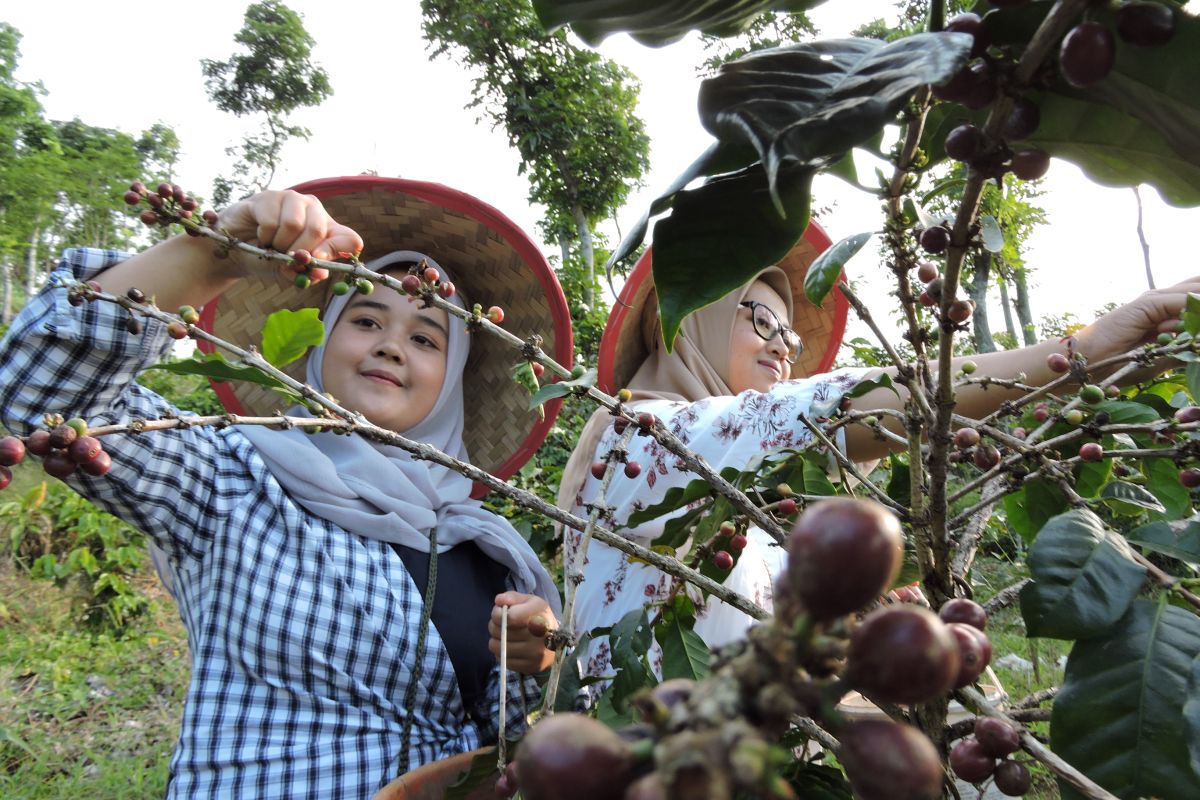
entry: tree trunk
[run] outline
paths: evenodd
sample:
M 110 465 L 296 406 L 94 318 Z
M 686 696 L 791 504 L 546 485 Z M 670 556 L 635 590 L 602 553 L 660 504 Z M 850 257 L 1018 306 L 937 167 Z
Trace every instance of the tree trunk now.
M 1014 282 L 1017 290 L 1016 309 L 1021 328 L 1024 345 L 1029 346 L 1037 344 L 1037 338 L 1030 307 L 1029 296 L 1024 268 L 1014 269 Z
M 1007 282 L 1001 278 L 998 282 L 1001 295 L 1001 303 L 1005 321 L 1006 330 L 1015 345 L 1020 341 L 1017 335 L 1012 314 L 1012 308 L 1008 291 Z
M 10 324 L 12 317 L 12 264 L 6 257 L 0 265 L 0 280 L 2 284 L 0 288 L 0 324 L 6 326 Z
M 585 215 L 579 204 L 572 207 L 572 215 L 575 220 L 581 248 L 581 253 L 585 264 L 587 282 L 584 291 L 584 302 L 590 308 L 594 308 L 593 285 L 595 281 L 594 268 L 594 257 L 591 232 Z
M 38 256 L 38 241 L 40 234 L 40 227 L 35 223 L 29 238 L 26 251 L 24 281 L 23 285 L 26 301 L 34 295 L 36 291 L 35 283 L 37 274 Z
M 969 297 L 976 303 L 972 318 L 972 327 L 976 351 L 980 353 L 994 352 L 996 347 L 991 334 L 987 311 L 986 299 L 992 255 L 989 251 L 979 251 L 973 259 L 974 279 L 968 290 Z

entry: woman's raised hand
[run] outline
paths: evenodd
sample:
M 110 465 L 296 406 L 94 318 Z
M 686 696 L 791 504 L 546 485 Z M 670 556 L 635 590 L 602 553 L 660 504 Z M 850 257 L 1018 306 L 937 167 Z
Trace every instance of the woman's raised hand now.
M 1078 332 L 1075 336 L 1079 349 L 1093 363 L 1128 351 L 1155 340 L 1158 334 L 1165 332 L 1173 333 L 1181 317 L 1189 293 L 1200 294 L 1200 277 L 1194 277 L 1171 287 L 1146 291 L 1134 300 L 1113 310 Z
M 507 638 L 507 669 L 525 674 L 536 674 L 548 668 L 554 661 L 554 652 L 545 647 L 546 634 L 557 627 L 557 621 L 547 602 L 539 596 L 509 591 L 496 596 L 489 624 L 489 649 L 496 657 L 500 655 L 502 608 L 508 607 Z

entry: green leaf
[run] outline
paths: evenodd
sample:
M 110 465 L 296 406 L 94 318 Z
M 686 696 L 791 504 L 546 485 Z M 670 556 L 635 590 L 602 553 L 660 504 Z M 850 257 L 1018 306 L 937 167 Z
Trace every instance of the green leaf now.
M 497 748 L 493 747 L 482 753 L 475 755 L 472 759 L 468 770 L 460 774 L 457 781 L 447 787 L 444 794 L 445 800 L 470 800 L 475 789 L 482 787 L 486 784 L 494 783 L 497 777 Z
M 832 496 L 836 494 L 836 490 L 830 481 L 826 469 L 828 458 L 825 454 L 806 454 L 803 465 L 803 472 L 805 493 L 824 496 Z
M 1184 332 L 1194 336 L 1200 335 L 1200 295 L 1193 293 L 1189 293 L 1186 299 L 1184 311 L 1182 318 L 1184 325 Z M 1193 397 L 1197 396 L 1193 391 Z
M 1006 515 L 1011 527 L 1019 533 L 1026 543 L 1031 543 L 1048 520 L 1067 509 L 1068 504 L 1061 490 L 1054 484 L 1039 478 L 1026 482 L 1022 490 L 1006 496 L 1004 500 Z
M 883 373 L 877 379 L 865 379 L 860 381 L 844 394 L 844 397 L 852 399 L 864 395 L 877 388 L 885 388 L 891 390 L 899 399 L 903 400 L 890 377 L 887 373 Z
M 1022 589 L 1020 596 L 1021 609 L 1029 636 L 1072 639 L 1098 635 L 1118 621 L 1125 612 L 1144 582 L 1145 570 L 1134 561 L 1133 553 L 1123 538 L 1105 528 L 1102 521 L 1091 510 L 1077 509 L 1055 517 L 1044 526 L 1029 551 L 1028 563 L 1033 581 Z
M 1200 655 L 1192 660 L 1186 698 L 1183 709 L 1186 729 L 1186 737 L 1190 754 L 1191 767 L 1194 774 L 1200 775 Z
M 281 368 L 303 356 L 309 347 L 319 346 L 324 339 L 324 327 L 319 317 L 319 311 L 315 308 L 305 308 L 294 311 L 287 309 L 278 310 L 268 316 L 262 331 L 262 347 L 261 354 L 268 363 L 277 368 Z
M 1002 251 L 1004 247 L 1004 235 L 996 219 L 992 215 L 982 214 L 979 218 L 984 249 L 993 253 L 998 253 Z
M 722 66 L 718 75 L 702 83 L 698 102 L 702 125 L 721 141 L 749 141 L 755 148 L 769 178 L 769 185 L 778 209 L 785 209 L 776 191 L 776 176 L 788 167 L 820 168 L 832 163 L 849 150 L 872 139 L 885 125 L 890 124 L 918 88 L 947 80 L 965 63 L 973 40 L 964 34 L 920 33 L 889 42 L 863 38 L 809 42 L 757 51 Z
M 543 385 L 537 392 L 532 395 L 529 401 L 529 410 L 539 409 L 545 402 L 567 396 L 577 391 L 584 390 L 595 385 L 597 378 L 597 372 L 594 367 L 586 371 L 583 376 L 576 379 L 560 381 Z
M 1178 477 L 1178 468 L 1171 460 L 1164 458 L 1151 458 L 1143 461 L 1142 468 L 1148 478 L 1147 487 L 1164 507 L 1164 511 L 1160 512 L 1162 518 L 1170 520 L 1177 519 L 1190 514 L 1192 510 L 1191 495 L 1188 489 L 1180 484 Z
M 664 681 L 674 678 L 685 678 L 696 680 L 706 677 L 710 671 L 710 657 L 709 648 L 693 628 L 695 621 L 694 616 L 686 613 L 676 604 L 675 608 L 666 609 L 662 618 L 655 628 L 655 636 L 662 650 L 662 672 Z
M 1051 748 L 1060 756 L 1118 797 L 1200 797 L 1200 778 L 1193 766 L 1195 736 L 1187 735 L 1196 728 L 1195 660 L 1200 648 L 1200 620 L 1193 614 L 1161 602 L 1137 600 L 1116 626 L 1104 635 L 1076 642 L 1068 659 L 1063 685 L 1053 705 L 1051 724 Z M 1060 781 L 1063 798 L 1081 797 L 1072 787 Z M 1185 723 L 1184 706 L 1190 706 L 1190 720 Z
M 810 266 L 805 276 L 804 285 L 805 294 L 813 305 L 820 306 L 841 275 L 845 265 L 854 255 L 858 253 L 874 233 L 869 231 L 850 236 L 843 239 L 820 254 Z
M 1193 398 L 1200 398 L 1200 363 L 1196 362 L 1186 364 L 1185 375 L 1189 392 Z
M 533 6 L 543 26 L 550 32 L 566 24 L 587 44 L 594 47 L 615 32 L 628 32 L 637 41 L 645 45 L 660 46 L 676 41 L 692 30 L 699 30 L 706 34 L 721 37 L 738 35 L 761 13 L 772 10 L 798 12 L 820 5 L 825 0 L 688 0 L 672 2 L 668 0 L 534 0 Z
M 556 698 L 554 711 L 570 711 L 574 709 L 578 700 L 578 696 L 585 683 L 581 676 L 585 673 L 590 650 L 590 645 L 594 635 L 603 635 L 607 633 L 606 628 L 604 633 L 598 633 L 594 630 L 584 633 L 579 639 L 576 645 L 565 657 L 566 663 L 560 674 L 560 681 L 559 690 Z
M 1101 490 L 1100 497 L 1108 506 L 1118 513 L 1133 515 L 1139 514 L 1146 510 L 1158 512 L 1165 512 L 1165 508 L 1151 492 L 1135 484 L 1117 480 L 1109 483 Z
M 285 386 L 274 378 L 254 367 L 236 365 L 228 362 L 220 352 L 204 354 L 196 350 L 191 360 L 182 360 L 153 365 L 149 369 L 160 370 L 177 374 L 202 376 L 219 382 L 234 381 L 246 381 L 277 390 L 288 391 Z
M 907 506 L 911 501 L 911 475 L 909 464 L 898 456 L 894 454 L 889 457 L 889 467 L 890 473 L 886 491 L 887 496 L 894 500 Z
M 611 664 L 618 671 L 611 685 L 605 693 L 616 712 L 623 715 L 627 713 L 629 699 L 640 689 L 655 684 L 655 679 L 646 662 L 646 658 L 653 636 L 646 609 L 638 608 L 629 612 L 618 621 L 609 634 Z
M 1105 459 L 1098 462 L 1081 462 L 1076 470 L 1075 491 L 1081 496 L 1087 498 L 1095 497 L 1103 486 L 1110 480 L 1112 472 L 1112 461 Z
M 1200 564 L 1200 522 L 1177 522 L 1155 521 L 1139 527 L 1128 533 L 1126 537 L 1129 542 L 1145 549 L 1160 553 L 1190 564 Z
M 712 487 L 703 479 L 693 479 L 683 487 L 673 487 L 667 490 L 660 502 L 653 504 L 631 514 L 628 518 L 625 527 L 633 528 L 643 523 L 677 510 L 695 501 L 711 495 L 713 491 Z

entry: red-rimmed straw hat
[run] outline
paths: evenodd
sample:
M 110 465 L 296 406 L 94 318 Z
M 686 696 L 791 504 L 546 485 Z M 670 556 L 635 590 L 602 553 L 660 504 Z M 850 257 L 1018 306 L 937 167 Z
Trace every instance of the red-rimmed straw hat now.
M 505 311 L 504 328 L 524 340 L 535 333 L 543 338 L 543 349 L 561 365 L 572 365 L 573 339 L 568 306 L 554 272 L 535 243 L 500 211 L 472 196 L 439 184 L 395 178 L 355 176 L 320 179 L 293 187 L 296 191 L 317 196 L 333 218 L 357 230 L 364 242 L 363 262 L 401 248 L 425 253 L 447 269 L 467 304 L 498 305 Z M 496 337 L 483 333 L 471 336 L 471 350 L 464 377 L 465 426 L 464 439 L 473 464 L 503 479 L 511 476 L 532 456 L 551 428 L 562 401 L 546 403 L 544 420 L 528 408 L 528 392 L 513 381 L 510 368 L 520 359 L 519 353 Z M 300 290 L 283 276 L 246 277 L 204 308 L 200 325 L 220 338 L 241 346 L 260 346 L 261 330 L 267 316 L 280 308 L 324 307 L 334 278 Z M 226 410 L 238 414 L 266 415 L 281 411 L 285 401 L 273 391 L 245 382 L 213 384 Z M 306 357 L 286 366 L 287 374 L 304 381 Z M 487 491 L 477 484 L 476 497 Z
M 847 299 L 836 288 L 821 307 L 813 305 L 804 294 L 804 279 L 809 267 L 822 252 L 831 246 L 831 240 L 816 221 L 811 221 L 801 239 L 777 265 L 787 274 L 792 288 L 794 313 L 791 325 L 802 338 L 804 349 L 793 371 L 793 377 L 811 376 L 827 371 L 832 367 L 844 335 L 849 307 Z M 601 341 L 598 369 L 598 386 L 610 394 L 626 386 L 649 354 L 642 335 L 644 315 L 658 313 L 652 270 L 652 248 L 647 248 L 634 267 L 610 313 Z

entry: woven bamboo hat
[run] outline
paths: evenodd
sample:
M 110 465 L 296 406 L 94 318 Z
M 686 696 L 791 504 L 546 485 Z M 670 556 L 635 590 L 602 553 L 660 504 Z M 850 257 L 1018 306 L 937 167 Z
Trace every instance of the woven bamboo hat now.
M 292 188 L 318 197 L 333 218 L 359 232 L 365 244 L 363 262 L 401 248 L 425 253 L 447 269 L 466 304 L 498 305 L 505 310 L 504 328 L 522 339 L 538 333 L 543 339 L 543 349 L 562 365 L 572 364 L 573 341 L 568 306 L 554 272 L 534 242 L 498 210 L 472 196 L 438 184 L 401 179 L 359 176 L 314 180 Z M 528 407 L 528 393 L 514 382 L 510 371 L 520 354 L 492 335 L 473 335 L 464 380 L 465 426 L 464 441 L 474 464 L 502 479 L 511 476 L 527 461 L 547 435 L 562 402 L 546 403 L 544 420 Z M 204 308 L 200 325 L 221 338 L 242 346 L 259 345 L 265 316 L 281 308 L 325 307 L 333 280 L 323 281 L 301 290 L 279 275 L 246 277 Z M 282 398 L 269 390 L 246 382 L 213 384 L 224 407 L 232 413 L 269 414 L 281 410 Z M 303 382 L 307 355 L 284 368 L 290 375 Z M 484 492 L 477 484 L 476 497 Z
M 794 378 L 826 372 L 832 367 L 844 334 L 849 306 L 845 297 L 835 288 L 822 307 L 814 306 L 803 292 L 804 279 L 809 267 L 821 253 L 831 245 L 831 240 L 816 221 L 811 221 L 801 239 L 777 265 L 787 274 L 792 288 L 794 315 L 791 325 L 801 337 L 805 347 L 793 371 Z M 598 385 L 611 394 L 627 385 L 649 354 L 642 333 L 644 320 L 658 312 L 652 270 L 652 248 L 647 248 L 633 269 L 610 313 L 601 341 L 598 369 Z

